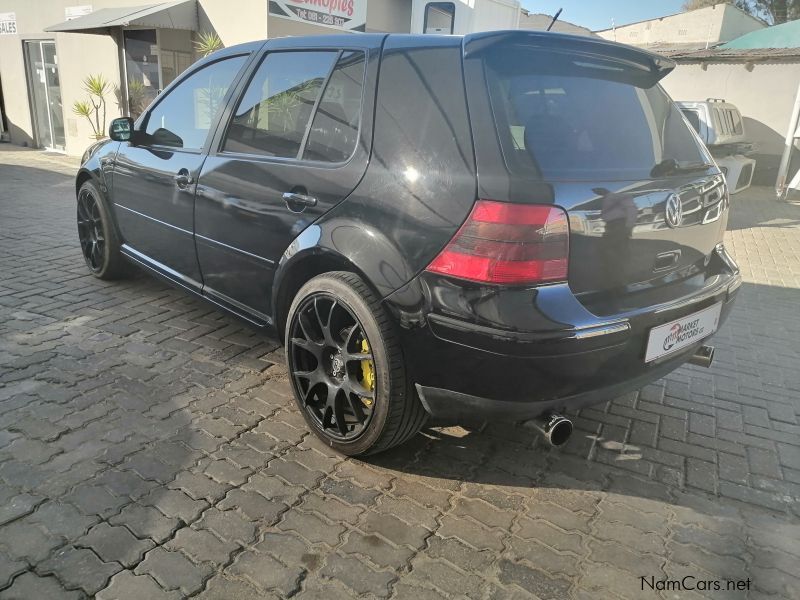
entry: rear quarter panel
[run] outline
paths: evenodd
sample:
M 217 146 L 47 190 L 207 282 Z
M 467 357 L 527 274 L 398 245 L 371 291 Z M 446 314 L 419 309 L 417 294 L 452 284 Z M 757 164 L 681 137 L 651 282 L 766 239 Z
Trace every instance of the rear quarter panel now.
M 364 178 L 346 200 L 324 215 L 293 242 L 282 257 L 276 283 L 299 261 L 311 253 L 331 253 L 344 258 L 355 266 L 383 298 L 399 288 L 428 265 L 465 220 L 476 198 L 475 160 L 464 89 L 460 43 L 457 38 L 426 38 L 410 36 L 389 36 L 385 42 L 379 75 L 374 121 L 372 153 Z

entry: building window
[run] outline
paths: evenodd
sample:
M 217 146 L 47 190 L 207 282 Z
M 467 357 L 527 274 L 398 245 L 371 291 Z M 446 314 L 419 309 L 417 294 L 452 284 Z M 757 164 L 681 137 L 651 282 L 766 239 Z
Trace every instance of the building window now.
M 128 114 L 136 119 L 162 90 L 193 63 L 193 52 L 191 32 L 172 29 L 123 30 Z
M 423 31 L 427 34 L 452 34 L 454 31 L 455 5 L 453 2 L 430 2 L 426 5 Z

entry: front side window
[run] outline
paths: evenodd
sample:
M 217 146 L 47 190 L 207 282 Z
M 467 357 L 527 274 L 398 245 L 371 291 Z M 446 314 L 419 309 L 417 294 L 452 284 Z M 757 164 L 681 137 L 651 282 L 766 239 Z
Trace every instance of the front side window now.
M 194 72 L 181 82 L 152 109 L 147 118 L 145 131 L 149 136 L 149 142 L 155 145 L 189 149 L 202 149 L 211 127 L 223 106 L 228 89 L 245 62 L 247 56 L 235 56 L 212 63 Z
M 335 51 L 299 51 L 295 52 L 275 52 L 266 55 L 237 106 L 223 145 L 223 151 L 287 158 L 297 158 L 315 105 L 328 75 L 339 53 Z
M 347 160 L 355 150 L 358 139 L 365 61 L 363 52 L 343 52 L 326 86 L 313 121 L 304 153 L 305 159 L 329 162 L 342 162 Z

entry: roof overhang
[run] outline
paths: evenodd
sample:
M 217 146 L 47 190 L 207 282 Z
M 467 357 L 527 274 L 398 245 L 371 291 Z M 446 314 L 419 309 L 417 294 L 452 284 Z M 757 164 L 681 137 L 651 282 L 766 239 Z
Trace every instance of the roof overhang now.
M 175 0 L 165 3 L 128 7 L 104 8 L 80 17 L 44 28 L 48 32 L 63 32 L 105 34 L 111 28 L 133 27 L 179 29 L 196 31 L 198 27 L 198 22 L 196 0 Z

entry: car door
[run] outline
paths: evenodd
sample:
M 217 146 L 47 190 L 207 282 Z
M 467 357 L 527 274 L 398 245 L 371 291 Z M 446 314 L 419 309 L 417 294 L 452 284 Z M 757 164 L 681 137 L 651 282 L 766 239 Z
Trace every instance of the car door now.
M 370 37 L 370 41 L 361 42 L 355 40 L 347 48 L 325 47 L 283 48 L 280 39 L 270 43 L 249 81 L 242 83 L 238 99 L 225 119 L 228 126 L 220 128 L 199 178 L 195 215 L 197 254 L 204 282 L 204 294 L 259 323 L 270 324 L 271 287 L 277 262 L 295 237 L 353 190 L 367 168 L 375 83 L 381 38 Z
M 122 250 L 129 256 L 190 287 L 201 289 L 201 280 L 193 237 L 195 183 L 204 160 L 204 150 L 212 125 L 216 123 L 232 84 L 247 60 L 249 54 L 236 54 L 201 65 L 164 93 L 139 121 L 133 142 L 122 143 L 116 158 L 113 181 L 115 213 L 124 243 Z

